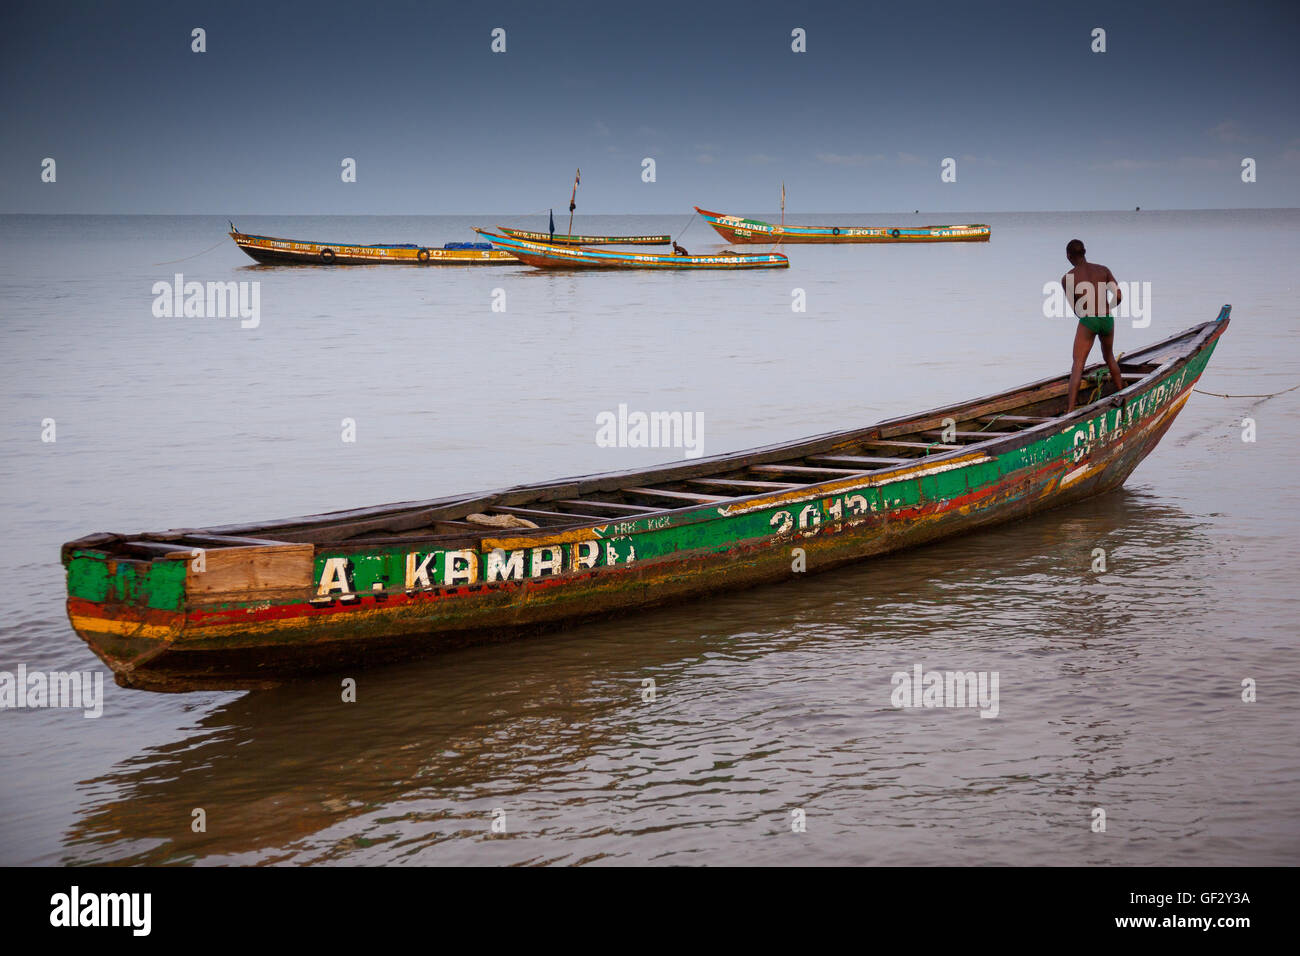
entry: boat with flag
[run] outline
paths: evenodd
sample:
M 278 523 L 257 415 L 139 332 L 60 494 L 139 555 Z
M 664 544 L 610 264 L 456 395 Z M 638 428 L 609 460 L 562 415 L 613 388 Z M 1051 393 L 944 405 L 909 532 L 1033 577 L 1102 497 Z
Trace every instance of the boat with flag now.
M 697 213 L 727 241 L 740 244 L 821 243 L 901 243 L 978 242 L 990 240 L 991 230 L 987 224 L 908 226 L 804 226 L 776 224 L 719 213 L 695 207 Z
M 259 263 L 278 264 L 336 265 L 385 263 L 413 265 L 503 265 L 518 264 L 517 260 L 507 252 L 494 248 L 490 243 L 472 242 L 449 242 L 440 247 L 431 247 L 414 244 L 365 244 L 322 242 L 244 234 L 236 230 L 232 223 L 229 235 L 242 250 Z
M 560 245 L 668 245 L 672 240 L 670 235 L 583 235 L 542 233 L 500 226 L 498 228 L 503 235 L 513 238 Z
M 788 268 L 788 258 L 782 253 L 739 253 L 728 251 L 710 255 L 643 253 L 557 245 L 527 240 L 476 229 L 521 262 L 541 268 L 558 269 L 653 269 L 669 270 Z
M 665 245 L 671 242 L 671 235 L 594 235 L 576 234 L 572 232 L 573 220 L 576 209 L 576 192 L 580 182 L 581 173 L 579 168 L 575 173 L 569 206 L 569 216 L 568 231 L 564 233 L 557 233 L 552 209 L 548 211 L 549 221 L 549 231 L 545 233 L 497 226 L 501 233 L 514 238 L 557 245 Z
M 267 686 L 305 673 L 372 664 L 745 587 L 768 585 L 1045 511 L 1119 488 L 1171 427 L 1229 325 L 1229 305 L 1213 320 L 1121 357 L 1122 389 L 1107 394 L 1108 374 L 1100 365 L 1085 370 L 1094 391 L 1086 403 L 1066 413 L 1067 377 L 1058 375 L 984 397 L 872 424 L 853 423 L 813 438 L 659 466 L 283 520 L 147 533 L 93 533 L 62 546 L 72 627 L 112 669 L 119 685 L 165 691 Z

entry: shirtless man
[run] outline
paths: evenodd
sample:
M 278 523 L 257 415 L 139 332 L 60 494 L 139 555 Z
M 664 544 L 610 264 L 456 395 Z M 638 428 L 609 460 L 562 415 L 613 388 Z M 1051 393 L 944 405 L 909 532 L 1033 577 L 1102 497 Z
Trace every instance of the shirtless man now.
M 1062 277 L 1061 283 L 1079 320 L 1073 347 L 1073 362 L 1069 380 L 1066 415 L 1075 408 L 1083 368 L 1095 338 L 1100 337 L 1101 351 L 1117 391 L 1124 387 L 1122 375 L 1113 352 L 1114 322 L 1111 310 L 1122 302 L 1122 293 L 1110 269 L 1103 265 L 1088 262 L 1085 257 L 1086 250 L 1081 240 L 1073 239 L 1067 244 L 1066 255 L 1073 268 Z M 1109 293 L 1112 289 L 1116 295 L 1113 304 L 1109 302 Z

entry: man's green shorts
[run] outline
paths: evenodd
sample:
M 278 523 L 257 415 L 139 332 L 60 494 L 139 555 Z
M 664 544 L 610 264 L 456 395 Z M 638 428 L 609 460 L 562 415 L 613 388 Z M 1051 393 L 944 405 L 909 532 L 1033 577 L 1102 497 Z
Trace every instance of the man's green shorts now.
M 1084 317 L 1080 318 L 1080 324 L 1093 333 L 1099 335 L 1109 335 L 1113 334 L 1114 328 L 1114 320 L 1113 316 L 1105 316 L 1103 317 Z

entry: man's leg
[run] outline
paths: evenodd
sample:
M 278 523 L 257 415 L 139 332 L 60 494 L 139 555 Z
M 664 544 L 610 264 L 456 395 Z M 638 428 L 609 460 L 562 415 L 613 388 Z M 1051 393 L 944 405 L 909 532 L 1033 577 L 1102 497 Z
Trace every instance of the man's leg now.
M 1093 343 L 1094 333 L 1081 323 L 1077 327 L 1073 348 L 1073 362 L 1068 385 L 1066 414 L 1072 412 L 1076 404 L 1079 385 L 1083 368 Z
M 1113 351 L 1113 345 L 1114 333 L 1100 335 L 1100 345 L 1103 357 L 1109 369 L 1112 378 L 1118 392 L 1124 388 L 1123 377 Z

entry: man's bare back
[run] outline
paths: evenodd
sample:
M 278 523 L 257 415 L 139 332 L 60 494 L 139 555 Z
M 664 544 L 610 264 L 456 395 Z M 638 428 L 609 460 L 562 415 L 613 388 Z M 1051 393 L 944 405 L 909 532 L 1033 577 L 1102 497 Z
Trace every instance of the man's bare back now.
M 1116 295 L 1115 306 L 1119 304 L 1121 294 L 1112 272 L 1107 266 L 1083 260 L 1062 277 L 1062 285 L 1073 297 L 1072 306 L 1077 317 L 1099 317 L 1111 315 L 1110 292 L 1114 291 Z
M 1083 368 L 1095 338 L 1100 340 L 1102 355 L 1108 367 L 1116 392 L 1124 389 L 1123 378 L 1113 351 L 1114 323 L 1111 310 L 1122 302 L 1122 292 L 1109 267 L 1086 261 L 1086 250 L 1081 240 L 1075 239 L 1067 243 L 1066 253 L 1072 267 L 1062 278 L 1062 285 L 1080 322 L 1076 330 L 1068 389 L 1066 415 L 1075 408 Z M 1115 298 L 1112 305 L 1109 296 L 1113 290 Z

